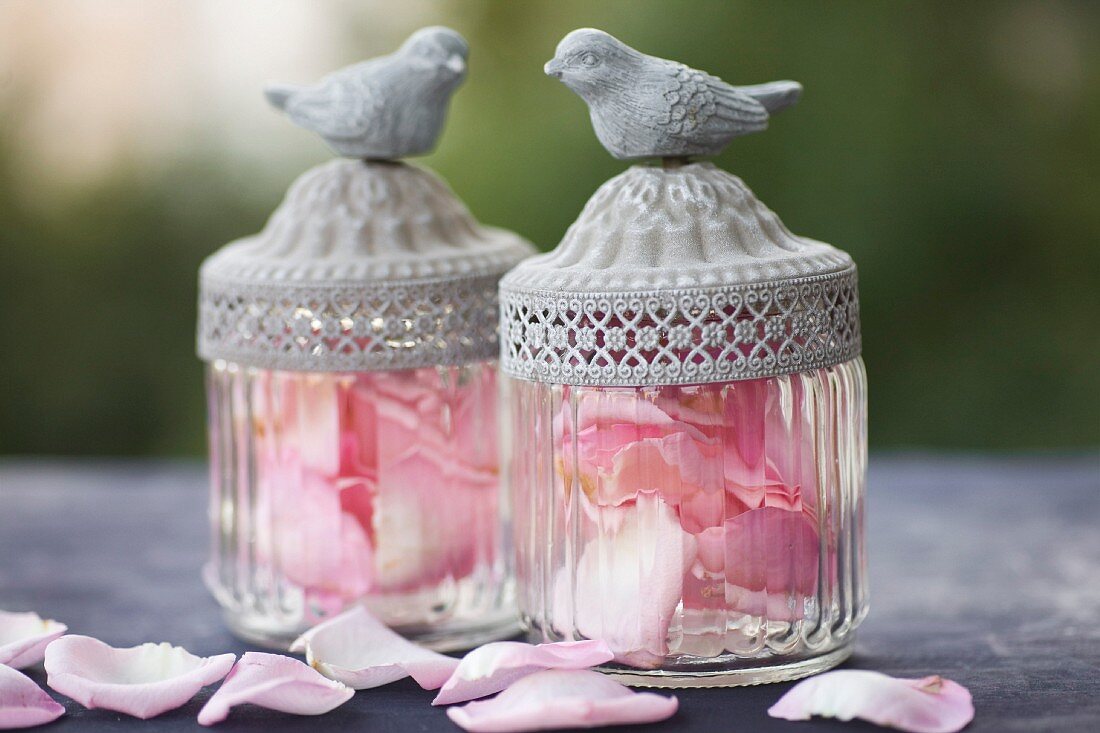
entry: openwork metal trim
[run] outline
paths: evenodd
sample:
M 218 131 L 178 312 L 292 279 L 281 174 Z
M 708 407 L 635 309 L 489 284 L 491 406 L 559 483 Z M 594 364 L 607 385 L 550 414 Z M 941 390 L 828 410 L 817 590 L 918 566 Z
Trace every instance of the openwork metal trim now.
M 507 375 L 532 381 L 591 386 L 637 386 L 703 383 L 760 378 L 806 371 L 845 362 L 859 355 L 861 347 L 856 269 L 852 267 L 837 273 L 754 285 L 611 294 L 557 293 L 516 288 L 504 283 L 501 288 L 501 368 Z
M 498 349 L 498 315 L 497 286 L 500 274 L 477 277 L 336 286 L 243 285 L 204 279 L 200 287 L 197 345 L 199 357 L 209 362 L 220 359 L 263 368 L 304 371 L 369 371 L 404 369 L 438 365 L 456 365 L 497 358 Z

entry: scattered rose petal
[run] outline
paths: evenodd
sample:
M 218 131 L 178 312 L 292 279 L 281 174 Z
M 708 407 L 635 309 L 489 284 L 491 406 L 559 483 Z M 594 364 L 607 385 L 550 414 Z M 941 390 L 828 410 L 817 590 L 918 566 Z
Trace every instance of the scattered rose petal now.
M 677 711 L 678 699 L 649 692 L 635 692 L 599 672 L 588 670 L 545 670 L 524 677 L 494 698 L 447 709 L 450 719 L 464 729 L 473 733 L 509 733 L 560 728 L 585 728 L 610 725 L 651 723 L 667 719 Z
M 51 642 L 45 651 L 45 668 L 48 675 L 47 684 L 56 691 L 72 698 L 88 708 L 103 708 L 147 719 L 181 706 L 187 702 L 203 687 L 214 683 L 226 676 L 236 658 L 232 653 L 208 657 L 198 657 L 179 647 L 164 643 L 148 643 L 128 648 L 115 648 L 88 636 L 68 635 Z
M 37 664 L 43 660 L 45 647 L 52 641 L 66 632 L 67 626 L 56 621 L 44 619 L 32 612 L 9 612 L 0 610 L 0 664 L 16 669 L 21 669 Z
M 293 652 L 304 652 L 308 663 L 326 677 L 343 683 L 355 689 L 374 688 L 411 675 L 423 689 L 438 689 L 450 677 L 459 664 L 459 660 L 420 647 L 391 630 L 359 605 L 307 631 L 289 649 Z
M 847 721 L 855 718 L 913 733 L 953 733 L 962 729 L 973 719 L 974 711 L 970 691 L 955 682 L 936 676 L 914 679 L 893 678 L 877 672 L 858 670 L 837 670 L 804 680 L 793 687 L 768 711 L 770 716 L 790 720 L 807 720 L 816 715 Z
M 599 640 L 549 643 L 537 645 L 506 641 L 487 644 L 471 651 L 462 659 L 435 699 L 432 705 L 447 705 L 487 696 L 505 689 L 520 679 L 543 669 L 584 669 L 612 660 L 614 655 L 606 643 Z
M 64 707 L 54 700 L 34 682 L 30 678 L 10 667 L 0 664 L 0 729 L 27 728 L 51 722 L 65 713 Z
M 230 672 L 223 683 L 200 711 L 198 721 L 201 725 L 208 726 L 224 721 L 232 707 L 247 703 L 281 712 L 299 715 L 322 715 L 343 704 L 353 696 L 354 691 L 340 682 L 330 680 L 296 659 L 281 655 L 247 651 Z

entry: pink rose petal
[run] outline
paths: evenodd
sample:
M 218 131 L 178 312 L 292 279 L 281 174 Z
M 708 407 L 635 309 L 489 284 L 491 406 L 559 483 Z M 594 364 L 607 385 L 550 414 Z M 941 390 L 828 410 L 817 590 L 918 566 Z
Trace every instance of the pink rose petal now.
M 64 707 L 55 701 L 28 677 L 12 668 L 0 664 L 0 729 L 27 728 L 51 722 L 65 713 Z
M 388 458 L 384 461 L 377 491 L 377 510 L 374 516 L 376 592 L 404 592 L 434 586 L 447 578 L 462 579 L 473 573 L 480 553 L 492 552 L 492 545 L 485 542 L 484 535 L 470 528 L 493 526 L 497 515 L 496 474 L 464 466 L 453 457 L 424 445 L 402 446 L 393 445 L 386 448 Z M 448 507 L 444 514 L 433 510 L 442 504 Z
M 423 689 L 437 689 L 447 681 L 459 664 L 459 660 L 420 647 L 392 631 L 360 605 L 353 608 L 307 631 L 289 649 L 293 652 L 304 652 L 308 663 L 328 678 L 339 681 L 355 689 L 374 688 L 411 675 Z
M 323 476 L 306 467 L 288 475 L 271 466 L 262 466 L 263 475 L 273 477 L 271 494 L 266 497 L 271 506 L 273 526 L 271 535 L 265 539 L 276 547 L 279 565 L 290 579 L 322 596 L 333 596 L 332 603 L 318 603 L 314 597 L 311 601 L 337 612 L 344 604 L 344 598 L 359 596 L 369 591 L 373 580 L 371 544 L 367 534 L 353 514 L 342 510 L 343 500 L 353 501 L 353 495 L 365 490 L 351 483 Z
M 768 711 L 770 716 L 788 720 L 807 720 L 816 715 L 847 721 L 855 718 L 913 733 L 953 733 L 962 729 L 973 719 L 974 709 L 969 691 L 955 682 L 936 676 L 914 679 L 893 678 L 877 672 L 858 670 L 837 670 L 804 680 L 793 687 Z
M 648 692 L 635 692 L 606 676 L 592 670 L 545 670 L 524 677 L 494 698 L 447 709 L 450 719 L 464 729 L 473 733 L 504 733 L 561 728 L 585 728 L 610 725 L 650 723 L 667 719 L 677 711 L 678 699 Z
M 233 664 L 235 657 L 232 653 L 203 658 L 193 655 L 182 648 L 165 643 L 148 643 L 128 648 L 115 648 L 88 636 L 71 635 L 62 637 L 50 643 L 45 652 L 45 668 L 48 675 L 47 684 L 56 691 L 72 698 L 86 707 L 112 710 L 147 719 L 181 706 L 190 700 L 203 687 L 214 683 L 226 676 Z
M 588 541 L 578 560 L 575 573 L 560 571 L 556 579 L 553 612 L 555 626 L 567 634 L 574 629 L 585 637 L 605 640 L 619 662 L 643 668 L 656 668 L 668 653 L 668 629 L 682 597 L 684 575 L 696 561 L 696 538 L 682 530 L 675 511 L 655 491 L 639 492 L 634 506 L 599 508 L 601 526 L 615 529 Z
M 0 665 L 5 665 L 14 669 L 21 669 L 37 664 L 43 660 L 45 648 L 50 642 L 64 634 L 67 628 L 64 624 L 51 620 L 43 619 L 33 612 L 9 612 L 0 610 Z
M 353 696 L 354 691 L 340 682 L 330 680 L 296 659 L 281 655 L 247 651 L 233 668 L 224 682 L 198 713 L 198 722 L 206 727 L 225 720 L 232 707 L 248 703 L 281 712 L 299 715 L 322 715 L 343 704 Z
M 543 669 L 584 669 L 612 660 L 614 655 L 606 643 L 599 640 L 549 643 L 537 645 L 506 641 L 487 644 L 471 651 L 462 659 L 452 675 L 443 686 L 432 705 L 443 705 L 461 702 L 487 696 L 505 689 L 518 680 Z
M 470 379 L 447 376 L 434 368 L 324 376 L 285 373 L 263 376 L 252 396 L 258 417 L 253 436 L 257 443 L 258 511 L 271 519 L 257 525 L 255 547 L 261 564 L 274 564 L 304 591 L 308 626 L 322 621 L 368 595 L 434 592 L 439 584 L 466 580 L 479 567 L 493 564 L 497 548 L 498 483 L 495 436 L 495 370 L 470 366 Z M 449 506 L 446 513 L 433 512 L 442 499 Z
M 434 368 L 359 375 L 353 392 L 360 413 L 369 408 L 373 421 L 370 433 L 362 437 L 372 442 L 376 479 L 372 496 L 373 508 L 369 527 L 374 549 L 372 594 L 407 593 L 436 588 L 437 584 L 465 579 L 481 564 L 492 563 L 497 548 L 490 528 L 497 526 L 499 484 L 497 445 L 486 436 L 495 435 L 495 385 L 494 370 L 472 370 L 469 380 L 454 380 Z M 434 510 L 443 502 L 449 508 L 443 514 Z

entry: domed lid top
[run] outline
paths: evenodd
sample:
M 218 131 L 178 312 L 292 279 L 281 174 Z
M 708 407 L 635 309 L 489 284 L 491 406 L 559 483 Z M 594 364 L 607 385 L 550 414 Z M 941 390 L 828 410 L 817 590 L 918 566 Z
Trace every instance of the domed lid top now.
M 582 293 L 644 291 L 748 284 L 834 273 L 853 267 L 849 255 L 828 244 L 792 234 L 772 211 L 765 206 L 739 178 L 705 161 L 668 169 L 650 166 L 634 166 L 599 187 L 555 251 L 526 260 L 505 278 L 509 287 Z
M 500 274 L 532 251 L 531 245 L 513 232 L 481 225 L 441 179 L 425 169 L 406 164 L 337 159 L 314 168 L 295 181 L 261 233 L 226 245 L 202 265 L 202 279 L 266 285 L 339 284 L 430 279 Z
M 305 173 L 294 184 L 261 233 L 229 244 L 207 259 L 201 267 L 197 351 L 203 360 L 225 360 L 264 368 L 317 371 L 368 371 L 470 363 L 494 358 L 497 352 L 497 286 L 500 275 L 534 249 L 515 233 L 480 225 L 440 178 L 423 169 L 400 163 L 335 160 Z
M 847 254 L 825 243 L 796 236 L 738 178 L 705 162 L 671 168 L 633 167 L 600 187 L 554 252 L 524 260 L 501 279 L 501 368 L 510 377 L 562 384 L 600 386 L 688 384 L 762 378 L 831 366 L 855 358 L 860 352 L 859 308 L 855 264 Z

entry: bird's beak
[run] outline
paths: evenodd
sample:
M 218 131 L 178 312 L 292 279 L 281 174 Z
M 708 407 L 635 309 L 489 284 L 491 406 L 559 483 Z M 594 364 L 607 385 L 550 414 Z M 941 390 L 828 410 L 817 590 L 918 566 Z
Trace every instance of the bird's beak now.
M 546 75 L 559 79 L 561 79 L 563 74 L 563 65 L 556 57 L 547 62 L 544 67 L 544 71 Z
M 446 68 L 456 74 L 460 74 L 464 72 L 466 68 L 466 62 L 460 55 L 454 54 L 449 57 L 445 64 Z

